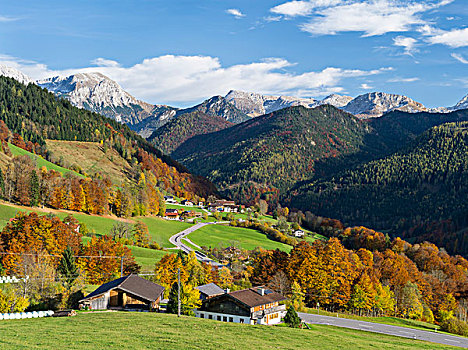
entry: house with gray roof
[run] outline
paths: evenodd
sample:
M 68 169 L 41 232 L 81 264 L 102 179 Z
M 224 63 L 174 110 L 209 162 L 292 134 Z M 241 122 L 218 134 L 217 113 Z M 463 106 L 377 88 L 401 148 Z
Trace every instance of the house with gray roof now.
M 210 298 L 216 296 L 220 295 L 225 293 L 225 290 L 224 290 L 220 287 L 214 283 L 211 283 L 200 286 L 194 288 L 200 291 L 200 298 L 202 301 Z

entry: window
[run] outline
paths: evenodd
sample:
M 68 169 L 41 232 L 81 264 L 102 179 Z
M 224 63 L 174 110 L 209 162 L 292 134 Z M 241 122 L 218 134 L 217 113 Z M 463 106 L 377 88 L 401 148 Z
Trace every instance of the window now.
M 212 320 L 210 319 L 212 319 L 212 315 L 208 315 L 208 319 Z
M 244 323 L 244 319 L 242 318 L 240 318 L 240 323 Z
M 229 317 L 229 322 L 233 322 L 233 317 Z
M 221 321 L 221 316 L 217 316 L 217 320 L 220 321 Z
M 227 318 L 225 315 L 223 318 L 224 323 L 225 322 L 227 322 Z
M 204 314 L 202 312 L 200 315 L 200 318 L 204 318 Z

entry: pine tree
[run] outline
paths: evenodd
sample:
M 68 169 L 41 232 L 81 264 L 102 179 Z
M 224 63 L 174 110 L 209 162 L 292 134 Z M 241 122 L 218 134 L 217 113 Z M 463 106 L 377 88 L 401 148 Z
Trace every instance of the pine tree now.
M 178 283 L 177 281 L 172 284 L 172 286 L 169 295 L 169 300 L 167 306 L 167 311 L 168 313 L 177 314 L 178 312 Z M 184 294 L 183 293 L 183 285 L 181 282 L 180 287 L 180 295 Z
M 3 198 L 4 197 L 5 189 L 5 185 L 4 181 L 3 174 L 2 170 L 0 168 L 0 198 Z
M 64 280 L 64 284 L 65 284 L 69 287 L 71 286 L 78 276 L 78 269 L 76 265 L 75 259 L 73 255 L 73 252 L 70 246 L 67 246 L 63 253 L 59 264 L 57 270 Z
M 291 305 L 290 305 L 287 310 L 287 312 L 283 320 L 286 324 L 293 328 L 297 328 L 301 323 L 301 320 L 297 314 L 297 313 L 293 306 Z
M 31 173 L 30 182 L 30 206 L 36 206 L 38 205 L 39 193 L 39 179 L 36 171 L 34 169 Z

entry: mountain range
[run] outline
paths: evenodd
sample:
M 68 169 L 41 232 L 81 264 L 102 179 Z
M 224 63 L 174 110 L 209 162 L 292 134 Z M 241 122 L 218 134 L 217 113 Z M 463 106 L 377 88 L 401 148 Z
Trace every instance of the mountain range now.
M 373 92 L 354 97 L 333 94 L 321 100 L 310 98 L 302 98 L 287 96 L 275 96 L 232 90 L 225 96 L 215 96 L 193 107 L 183 109 L 164 105 L 155 105 L 138 100 L 123 89 L 118 83 L 99 73 L 79 73 L 65 77 L 54 77 L 35 82 L 20 71 L 10 67 L 0 65 L 0 74 L 14 78 L 23 83 L 35 83 L 59 96 L 65 97 L 75 106 L 93 111 L 127 124 L 145 138 L 150 137 L 152 133 L 172 119 L 186 113 L 199 111 L 208 115 L 221 117 L 230 122 L 239 123 L 252 118 L 288 107 L 301 106 L 308 108 L 313 108 L 325 104 L 329 104 L 348 112 L 362 119 L 379 117 L 393 110 L 398 110 L 412 113 L 421 112 L 448 112 L 461 109 L 468 108 L 468 94 L 453 107 L 428 108 L 406 96 L 379 92 Z
M 193 107 L 182 109 L 168 106 L 146 104 L 134 98 L 113 81 L 100 74 L 89 73 L 34 82 L 19 72 L 2 66 L 0 72 L 28 85 L 6 83 L 0 100 L 10 110 L 6 120 L 10 129 L 23 134 L 24 139 L 42 146 L 45 138 L 64 140 L 99 140 L 101 135 L 123 127 L 114 119 L 119 119 L 148 138 L 150 142 L 170 156 L 164 156 L 155 149 L 151 152 L 184 172 L 183 167 L 212 181 L 225 196 L 247 205 L 257 204 L 260 198 L 266 200 L 271 211 L 278 203 L 318 215 L 341 219 L 347 224 L 367 225 L 396 234 L 403 232 L 406 238 L 417 241 L 441 238 L 433 234 L 435 226 L 439 232 L 449 232 L 460 242 L 452 245 L 450 250 L 468 254 L 468 210 L 466 206 L 467 148 L 468 95 L 454 107 L 430 109 L 407 97 L 376 92 L 355 97 L 332 95 L 322 100 L 264 95 L 231 90 L 225 97 L 215 96 Z M 97 110 L 112 117 L 111 123 L 93 113 L 70 107 L 70 103 L 38 89 L 35 84 L 45 87 L 85 109 Z M 145 149 L 152 149 L 149 142 L 133 134 L 126 127 L 121 130 L 129 140 L 135 141 Z M 34 112 L 38 95 L 44 99 L 47 111 L 43 116 Z M 122 149 L 127 158 L 133 154 Z M 206 187 L 200 179 L 200 186 Z

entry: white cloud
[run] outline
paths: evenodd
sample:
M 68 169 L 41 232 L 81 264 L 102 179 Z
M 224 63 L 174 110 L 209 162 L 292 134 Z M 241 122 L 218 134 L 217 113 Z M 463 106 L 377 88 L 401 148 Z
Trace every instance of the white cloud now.
M 91 61 L 91 64 L 101 67 L 117 67 L 121 65 L 116 61 L 102 58 L 98 58 Z
M 365 83 L 364 83 L 360 85 L 360 88 L 363 89 L 368 90 L 373 89 L 373 87 Z
M 387 82 L 392 83 L 402 83 L 415 82 L 420 80 L 420 79 L 416 77 L 406 78 L 397 77 L 387 80 Z
M 269 10 L 273 13 L 282 15 L 290 17 L 301 16 L 305 16 L 310 14 L 314 8 L 310 2 L 306 1 L 291 1 L 274 7 Z
M 409 37 L 399 36 L 394 38 L 393 37 L 394 45 L 397 46 L 404 47 L 404 53 L 411 56 L 416 52 L 418 51 L 416 47 L 417 40 L 413 38 Z
M 283 17 L 281 16 L 268 16 L 264 18 L 266 20 L 264 21 L 271 22 L 277 22 L 281 20 L 282 20 Z
M 19 20 L 19 18 L 12 17 L 6 16 L 4 16 L 0 15 L 0 22 L 10 22 Z
M 218 58 L 207 56 L 182 56 L 166 55 L 147 59 L 130 67 L 123 67 L 116 62 L 98 67 L 89 67 L 59 71 L 53 71 L 46 66 L 35 62 L 18 60 L 8 56 L 0 57 L 0 63 L 13 66 L 29 75 L 34 79 L 39 79 L 59 75 L 65 76 L 79 72 L 100 72 L 116 81 L 130 93 L 139 99 L 153 103 L 168 103 L 189 105 L 215 95 L 224 94 L 233 89 L 258 92 L 269 94 L 278 94 L 304 96 L 321 96 L 334 92 L 339 92 L 344 89 L 340 86 L 344 79 L 369 76 L 384 73 L 392 68 L 383 68 L 367 71 L 363 70 L 329 67 L 319 71 L 310 71 L 302 73 L 295 73 L 290 70 L 295 65 L 285 59 L 271 58 L 256 62 L 227 66 L 223 66 Z M 96 59 L 94 63 L 110 62 L 104 59 Z
M 364 36 L 381 35 L 390 32 L 405 32 L 411 29 L 416 25 L 426 25 L 426 21 L 421 18 L 421 14 L 428 11 L 450 3 L 454 0 L 445 0 L 441 1 L 429 0 L 424 1 L 420 0 L 407 1 L 399 0 L 313 0 L 309 1 L 290 1 L 274 7 L 269 11 L 287 17 L 306 16 L 311 17 L 309 21 L 300 25 L 301 30 L 317 35 L 334 35 L 340 32 L 362 32 Z
M 432 35 L 428 39 L 429 42 L 433 44 L 442 44 L 454 48 L 468 46 L 468 27 L 463 29 L 456 29 L 449 31 L 440 31 L 440 30 L 436 33 L 426 32 L 426 35 Z
M 283 15 L 288 17 L 305 16 L 310 15 L 314 9 L 319 8 L 328 7 L 336 5 L 343 3 L 343 0 L 312 0 L 308 1 L 290 1 L 276 6 L 270 9 L 271 12 L 276 14 Z
M 239 19 L 245 17 L 246 15 L 242 13 L 239 9 L 236 9 L 232 8 L 234 9 L 229 9 L 225 11 L 228 14 L 232 15 L 236 18 Z
M 460 62 L 464 64 L 468 64 L 468 60 L 463 57 L 462 55 L 454 53 L 452 53 L 451 56 Z

